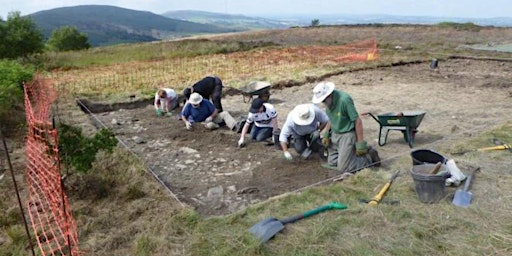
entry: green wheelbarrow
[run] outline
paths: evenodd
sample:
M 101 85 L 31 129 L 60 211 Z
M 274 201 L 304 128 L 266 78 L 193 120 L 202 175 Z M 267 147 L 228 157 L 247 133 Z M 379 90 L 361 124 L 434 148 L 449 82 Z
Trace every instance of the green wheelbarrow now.
M 270 90 L 271 84 L 267 82 L 261 81 L 253 81 L 248 84 L 242 88 L 241 89 L 243 97 L 243 101 L 246 102 L 250 102 L 254 96 L 260 97 L 266 101 L 268 101 L 268 100 L 270 96 Z M 246 96 L 248 99 L 248 101 L 246 101 Z
M 424 117 L 427 111 L 417 110 L 416 111 L 392 112 L 381 114 L 376 116 L 370 112 L 361 114 L 364 115 L 370 115 L 374 120 L 378 122 L 380 126 L 379 131 L 379 138 L 378 142 L 380 146 L 384 146 L 387 142 L 388 134 L 390 130 L 397 130 L 402 132 L 405 140 L 409 145 L 411 149 L 414 143 L 415 137 L 416 132 L 417 134 L 417 129 Z

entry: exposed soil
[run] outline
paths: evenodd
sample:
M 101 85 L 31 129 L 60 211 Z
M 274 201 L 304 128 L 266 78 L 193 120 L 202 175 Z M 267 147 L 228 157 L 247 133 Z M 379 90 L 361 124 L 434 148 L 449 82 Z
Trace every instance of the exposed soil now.
M 127 147 L 139 156 L 156 175 L 184 202 L 192 206 L 203 216 L 220 215 L 231 213 L 251 204 L 339 176 L 335 171 L 320 168 L 322 161 L 315 154 L 309 160 L 302 160 L 296 156 L 293 162 L 284 161 L 281 151 L 265 143 L 250 143 L 244 148 L 235 147 L 240 135 L 224 128 L 214 131 L 208 131 L 198 125 L 192 132 L 185 130 L 183 123 L 175 117 L 156 117 L 149 102 L 145 106 L 95 114 L 90 117 L 97 125 L 110 127 Z M 431 70 L 428 64 L 422 63 L 345 73 L 326 79 L 335 83 L 338 88 L 351 94 L 360 113 L 369 112 L 377 114 L 394 111 L 423 110 L 428 112 L 418 128 L 414 147 L 434 149 L 440 151 L 449 147 L 453 141 L 469 137 L 511 119 L 510 107 L 512 103 L 512 63 L 508 62 L 454 59 L 439 63 L 439 69 Z M 384 164 L 374 170 L 389 170 L 401 164 L 396 160 L 403 156 L 408 156 L 411 150 L 399 132 L 390 131 L 386 146 L 378 147 L 379 124 L 371 118 L 363 117 L 365 137 L 369 144 L 377 148 Z M 315 82 L 304 85 L 271 90 L 271 101 L 278 111 L 280 127 L 284 121 L 288 112 L 297 104 L 310 102 Z M 223 98 L 223 107 L 238 119 L 247 114 L 249 104 L 244 102 L 241 94 Z M 440 152 L 449 156 L 449 152 Z

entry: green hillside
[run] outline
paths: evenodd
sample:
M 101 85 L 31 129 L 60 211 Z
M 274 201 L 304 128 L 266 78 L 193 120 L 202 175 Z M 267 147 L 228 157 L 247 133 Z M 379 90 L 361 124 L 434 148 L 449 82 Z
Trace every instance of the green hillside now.
M 166 17 L 200 23 L 205 24 L 209 24 L 221 27 L 233 29 L 247 30 L 258 29 L 265 29 L 286 28 L 290 26 L 286 22 L 274 20 L 263 18 L 254 17 L 250 17 L 242 15 L 236 15 L 216 13 L 200 11 L 186 10 L 179 11 L 171 11 L 161 14 Z
M 63 26 L 75 26 L 79 31 L 87 34 L 89 38 L 89 43 L 93 46 L 109 45 L 123 43 L 143 42 L 177 38 L 190 35 L 232 32 L 241 31 L 236 29 L 218 27 L 214 25 L 197 23 L 169 18 L 149 12 L 143 11 L 138 11 L 111 6 L 99 5 L 84 5 L 80 6 L 58 8 L 39 12 L 29 15 L 41 30 L 46 37 L 50 36 L 53 30 Z

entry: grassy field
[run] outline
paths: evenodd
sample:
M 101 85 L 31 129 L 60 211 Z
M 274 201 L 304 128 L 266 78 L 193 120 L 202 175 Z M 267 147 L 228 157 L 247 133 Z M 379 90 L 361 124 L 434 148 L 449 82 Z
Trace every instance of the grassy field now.
M 220 76 L 228 87 L 239 88 L 255 80 L 265 80 L 275 84 L 286 83 L 290 81 L 301 82 L 353 69 L 390 65 L 406 62 L 429 61 L 434 58 L 442 60 L 457 55 L 498 58 L 509 55 L 496 52 L 479 52 L 461 46 L 486 43 L 490 40 L 502 42 L 512 40 L 509 29 L 505 28 L 474 28 L 466 29 L 455 26 L 342 26 L 338 27 L 306 28 L 247 33 L 191 40 L 173 41 L 99 48 L 79 52 L 61 53 L 48 57 L 46 68 L 59 67 L 47 74 L 55 79 L 61 94 L 92 97 L 104 100 L 120 100 L 119 97 L 134 96 L 142 98 L 149 97 L 159 86 L 169 86 L 180 90 L 207 75 L 214 74 Z M 378 57 L 373 61 L 360 62 L 342 58 L 348 54 L 360 53 L 368 50 L 374 41 L 378 45 Z
M 69 199 L 79 228 L 80 247 L 86 255 L 510 255 L 512 251 L 512 206 L 501 202 L 510 202 L 512 183 L 510 167 L 479 174 L 479 179 L 487 180 L 489 185 L 481 190 L 489 191 L 490 197 L 478 207 L 458 208 L 448 203 L 431 205 L 419 204 L 410 184 L 402 177 L 410 175 L 403 169 L 385 198 L 400 199 L 400 205 L 381 204 L 373 207 L 359 203 L 359 199 L 374 196 L 389 178 L 391 173 L 364 170 L 346 181 L 310 188 L 297 193 L 286 194 L 255 205 L 229 216 L 203 219 L 191 209 L 174 201 L 146 171 L 144 166 L 121 146 L 112 155 L 100 154 L 88 175 L 73 174 L 66 182 Z M 456 55 L 463 55 L 481 58 L 511 58 L 508 54 L 493 52 L 483 53 L 459 46 L 471 44 L 512 41 L 511 28 L 462 28 L 450 26 L 349 26 L 345 27 L 300 28 L 285 30 L 248 33 L 183 42 L 169 42 L 101 48 L 50 56 L 56 69 L 46 74 L 55 78 L 63 99 L 73 96 L 94 98 L 110 101 L 123 101 L 130 93 L 142 98 L 150 97 L 158 86 L 165 85 L 180 89 L 205 75 L 214 73 L 222 77 L 227 85 L 237 88 L 252 80 L 266 80 L 274 83 L 299 83 L 343 71 L 389 65 L 406 62 L 428 62 L 433 58 L 441 59 Z M 0 187 L 1 224 L 0 255 L 31 255 L 26 249 L 27 243 L 14 198 L 10 194 L 14 186 L 3 177 Z M 246 230 L 259 221 L 270 216 L 280 219 L 326 204 L 332 201 L 348 204 L 348 209 L 328 211 L 317 216 L 289 225 L 269 243 L 262 244 Z M 374 37 L 378 42 L 379 58 L 374 61 L 333 63 L 337 55 L 331 53 L 347 51 L 344 46 Z M 469 141 L 459 141 L 453 145 L 453 149 L 466 149 L 479 145 L 492 135 L 512 142 L 512 123 L 508 119 L 502 124 L 489 128 L 487 133 L 474 135 Z M 510 157 L 494 151 L 488 158 L 474 159 L 480 161 L 510 162 Z M 74 119 L 79 108 L 70 104 L 67 109 L 72 113 L 62 119 Z M 322 49 L 321 54 L 314 54 L 318 46 Z M 399 161 L 410 162 L 410 158 L 405 157 Z M 308 51 L 313 53 L 311 58 L 306 58 Z M 81 121 L 88 122 L 85 116 Z

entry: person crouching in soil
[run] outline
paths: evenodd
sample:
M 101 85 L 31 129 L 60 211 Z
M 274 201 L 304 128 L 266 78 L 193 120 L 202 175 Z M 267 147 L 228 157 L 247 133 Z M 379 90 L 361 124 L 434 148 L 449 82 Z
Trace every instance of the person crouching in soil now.
M 169 116 L 173 115 L 170 112 L 179 106 L 178 97 L 176 93 L 173 89 L 167 88 L 162 88 L 157 90 L 155 94 L 154 101 L 154 107 L 156 111 L 156 115 L 158 116 L 162 116 L 166 115 Z
M 279 140 L 285 159 L 292 160 L 293 158 L 291 154 L 288 150 L 290 136 L 292 138 L 294 147 L 297 153 L 301 155 L 302 158 L 306 159 L 310 156 L 311 152 L 317 152 L 323 156 L 323 147 L 320 138 L 320 131 L 324 130 L 328 125 L 329 121 L 328 117 L 325 112 L 315 105 L 313 104 L 302 104 L 296 106 L 288 115 L 279 135 Z
M 371 165 L 380 166 L 380 159 L 376 150 L 368 146 L 363 136 L 363 125 L 352 99 L 348 93 L 341 91 L 335 89 L 334 83 L 330 82 L 321 82 L 314 87 L 312 101 L 314 104 L 323 103 L 326 107 L 326 113 L 331 121 L 326 129 L 327 132 L 322 133 L 322 141 L 324 146 L 328 148 L 328 163 L 321 166 L 337 170 L 343 172 L 354 172 Z
M 223 109 L 221 101 L 222 96 L 223 84 L 220 78 L 215 76 L 207 76 L 200 80 L 190 87 L 183 90 L 183 94 L 188 100 L 193 92 L 200 94 L 204 99 L 210 99 L 219 113 L 223 112 Z
M 257 141 L 264 141 L 273 136 L 273 131 L 277 131 L 278 127 L 277 117 L 277 113 L 273 105 L 264 101 L 264 100 L 260 98 L 255 98 L 252 103 L 245 123 L 242 129 L 240 138 L 238 142 L 239 147 L 245 147 L 245 137 L 251 125 L 253 125 L 251 129 L 251 136 L 252 140 Z
M 181 119 L 185 122 L 185 126 L 187 130 L 192 130 L 195 123 L 203 122 L 206 128 L 212 130 L 219 128 L 219 123 L 223 122 L 232 130 L 236 127 L 236 122 L 234 118 L 226 111 L 219 113 L 213 104 L 209 101 L 203 98 L 200 94 L 196 93 L 192 93 L 189 98 L 188 102 L 183 108 L 181 115 Z

